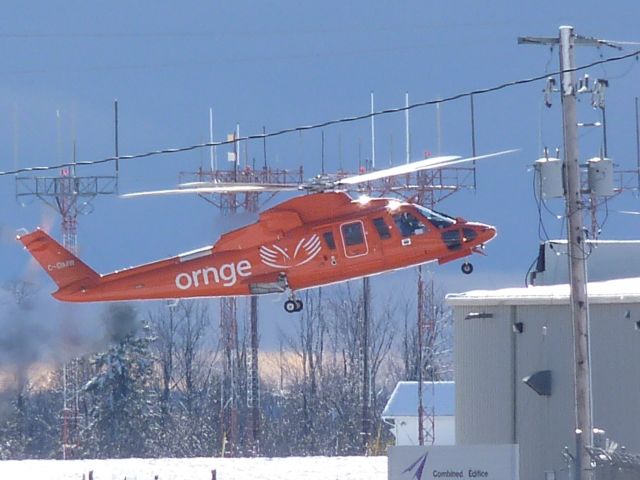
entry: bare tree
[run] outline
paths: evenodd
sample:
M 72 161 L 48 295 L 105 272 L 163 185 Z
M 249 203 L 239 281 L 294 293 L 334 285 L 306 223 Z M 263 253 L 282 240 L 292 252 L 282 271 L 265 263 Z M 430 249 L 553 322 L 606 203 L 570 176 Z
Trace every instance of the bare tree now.
M 175 313 L 179 316 L 176 332 L 177 336 L 176 347 L 176 354 L 178 370 L 177 387 L 184 395 L 187 411 L 192 410 L 194 398 L 206 378 L 208 358 L 204 351 L 203 346 L 206 328 L 209 324 L 208 307 L 201 301 L 186 301 L 179 303 Z
M 377 410 L 377 376 L 393 343 L 394 335 L 393 318 L 394 304 L 389 301 L 383 301 L 383 310 L 377 311 L 366 303 L 371 299 L 366 296 L 366 282 L 363 282 L 363 289 L 355 288 L 353 283 L 349 282 L 337 288 L 335 294 L 330 303 L 332 314 L 332 326 L 329 330 L 332 336 L 330 343 L 342 353 L 342 372 L 344 381 L 348 382 L 351 389 L 359 399 L 361 421 L 358 431 L 362 438 L 362 445 L 365 451 L 369 451 L 371 435 L 378 421 Z
M 452 378 L 453 369 L 452 346 L 452 332 L 453 328 L 451 311 L 444 301 L 444 295 L 439 291 L 431 279 L 424 290 L 424 304 L 425 318 L 422 343 L 423 347 L 422 358 L 423 379 L 428 381 L 437 380 L 447 380 Z M 403 377 L 408 380 L 416 380 L 418 376 L 419 360 L 419 344 L 417 322 L 416 315 L 408 303 L 403 312 L 403 339 L 402 343 Z
M 175 311 L 175 305 L 162 305 L 154 312 L 148 313 L 150 323 L 154 331 L 155 337 L 154 345 L 158 361 L 161 374 L 161 387 L 160 400 L 163 422 L 166 422 L 169 414 L 169 405 L 170 393 L 174 385 L 174 367 L 178 321 L 177 322 Z
M 155 337 L 154 346 L 158 364 L 157 373 L 160 393 L 159 397 L 163 443 L 168 454 L 185 455 L 190 451 L 209 455 L 212 444 L 211 437 L 215 435 L 217 422 L 206 420 L 214 409 L 214 404 L 217 398 L 213 392 L 212 379 L 217 360 L 217 352 L 209 341 L 209 310 L 205 301 L 183 301 L 173 305 L 163 305 L 149 315 L 153 325 Z
M 372 401 L 372 408 L 377 412 L 379 408 L 378 399 L 377 379 L 382 366 L 387 359 L 389 353 L 394 343 L 396 331 L 396 321 L 394 313 L 397 309 L 397 305 L 389 301 L 384 303 L 384 306 L 380 312 L 374 316 L 372 328 L 370 349 L 371 353 L 370 358 L 371 369 L 370 378 Z

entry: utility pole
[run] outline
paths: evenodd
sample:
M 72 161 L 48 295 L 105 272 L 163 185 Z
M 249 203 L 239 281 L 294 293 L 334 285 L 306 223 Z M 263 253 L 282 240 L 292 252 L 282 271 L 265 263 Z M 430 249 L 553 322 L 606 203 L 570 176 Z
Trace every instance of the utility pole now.
M 370 317 L 371 312 L 370 299 L 370 277 L 363 277 L 363 317 L 362 342 L 361 346 L 362 350 L 363 361 L 362 365 L 363 369 L 362 374 L 362 425 L 363 447 L 363 453 L 368 455 L 369 442 L 371 433 L 370 430 L 370 388 L 371 390 L 370 379 L 369 352 L 370 347 L 369 343 Z
M 417 325 L 418 347 L 417 364 L 418 408 L 418 442 L 420 446 L 425 445 L 424 430 L 424 410 L 423 387 L 423 347 L 424 305 L 424 287 L 422 265 L 418 267 L 418 304 Z
M 590 458 L 584 446 L 592 444 L 593 425 L 592 420 L 590 361 L 589 354 L 589 326 L 586 269 L 585 233 L 583 225 L 583 203 L 580 180 L 578 137 L 577 132 L 577 96 L 575 77 L 575 45 L 580 44 L 597 46 L 601 44 L 598 40 L 574 35 L 572 26 L 560 26 L 559 38 L 520 37 L 518 43 L 550 45 L 560 44 L 561 93 L 563 114 L 565 194 L 567 225 L 568 255 L 570 278 L 570 298 L 574 335 L 576 442 L 576 480 L 592 480 Z
M 588 332 L 589 334 L 586 271 L 585 233 L 583 225 L 583 206 L 580 182 L 579 156 L 577 126 L 575 75 L 574 71 L 575 65 L 575 45 L 572 27 L 564 26 L 560 29 L 560 65 L 562 73 L 561 92 L 563 111 L 563 126 L 565 150 L 564 167 L 566 176 L 565 189 L 569 267 L 570 274 L 571 308 L 574 326 L 575 393 L 576 411 L 576 438 L 582 438 L 583 442 L 577 442 L 577 447 L 581 450 L 576 452 L 577 466 L 576 471 L 578 479 L 591 479 L 590 458 L 584 447 L 584 442 L 591 446 L 591 436 L 593 428 L 591 398 L 591 381 Z
M 250 359 L 248 372 L 249 382 L 247 393 L 248 400 L 247 403 L 250 410 L 252 449 L 254 455 L 260 452 L 260 414 L 258 362 L 259 357 L 258 326 L 258 297 L 254 295 L 250 297 L 250 334 L 251 338 Z

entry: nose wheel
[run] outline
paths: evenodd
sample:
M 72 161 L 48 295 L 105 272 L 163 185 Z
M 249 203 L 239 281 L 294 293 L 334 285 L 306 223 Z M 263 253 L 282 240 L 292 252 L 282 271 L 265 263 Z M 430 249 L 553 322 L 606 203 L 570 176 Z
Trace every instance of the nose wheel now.
M 473 266 L 471 263 L 467 262 L 464 262 L 461 267 L 461 271 L 465 274 L 471 274 L 473 271 Z
M 297 299 L 291 299 L 284 302 L 284 308 L 287 313 L 293 313 L 300 312 L 303 308 L 303 303 L 301 300 Z

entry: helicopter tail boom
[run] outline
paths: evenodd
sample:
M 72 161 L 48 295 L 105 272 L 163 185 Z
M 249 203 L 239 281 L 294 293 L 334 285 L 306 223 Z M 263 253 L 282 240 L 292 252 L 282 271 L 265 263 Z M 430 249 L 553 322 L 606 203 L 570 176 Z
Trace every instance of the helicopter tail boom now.
M 100 280 L 100 275 L 52 238 L 42 230 L 38 229 L 33 232 L 17 236 L 20 241 L 58 286 L 60 290 L 75 285 L 79 285 L 89 286 L 97 284 Z

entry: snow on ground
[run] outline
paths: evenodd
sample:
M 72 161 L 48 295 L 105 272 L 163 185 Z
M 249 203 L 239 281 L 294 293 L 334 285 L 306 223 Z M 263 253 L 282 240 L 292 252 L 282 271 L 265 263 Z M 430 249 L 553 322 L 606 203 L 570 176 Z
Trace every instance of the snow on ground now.
M 216 470 L 217 480 L 382 480 L 387 478 L 387 456 L 376 457 L 297 457 L 275 458 L 202 458 L 180 459 L 125 459 L 103 460 L 42 460 L 0 461 L 0 480 L 77 480 L 88 479 L 88 471 L 93 471 L 93 480 L 154 480 L 157 475 L 158 480 L 212 480 L 212 470 Z

